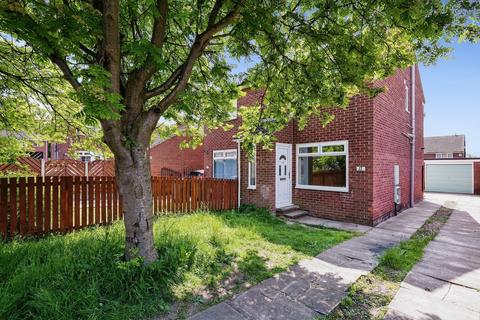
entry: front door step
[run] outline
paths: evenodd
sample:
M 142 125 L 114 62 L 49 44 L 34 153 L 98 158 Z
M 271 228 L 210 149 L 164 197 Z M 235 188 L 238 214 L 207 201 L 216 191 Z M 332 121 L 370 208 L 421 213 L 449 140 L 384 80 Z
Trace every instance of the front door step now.
M 286 213 L 282 214 L 286 217 L 290 219 L 297 219 L 304 216 L 308 215 L 308 211 L 302 210 L 293 210 L 295 211 L 290 211 Z
M 290 205 L 285 207 L 279 208 L 275 211 L 277 211 L 277 215 L 285 217 L 289 219 L 297 219 L 304 216 L 308 215 L 308 211 L 300 209 L 299 206 L 294 205 Z

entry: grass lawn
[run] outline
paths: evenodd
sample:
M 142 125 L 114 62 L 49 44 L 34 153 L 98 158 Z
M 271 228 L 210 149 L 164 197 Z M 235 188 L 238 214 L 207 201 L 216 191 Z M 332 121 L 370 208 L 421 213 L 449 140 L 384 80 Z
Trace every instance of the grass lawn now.
M 90 228 L 65 235 L 53 235 L 40 239 L 24 239 L 0 244 L 0 318 L 19 319 L 121 319 L 157 317 L 162 318 L 182 318 L 196 310 L 203 308 L 285 269 L 301 259 L 316 255 L 322 251 L 354 236 L 353 233 L 329 229 L 307 228 L 296 224 L 288 225 L 261 209 L 246 208 L 240 212 L 211 213 L 203 212 L 190 215 L 164 216 L 156 218 L 154 226 L 155 241 L 160 257 L 159 261 L 144 269 L 140 261 L 122 261 L 124 230 L 122 221 L 107 227 Z

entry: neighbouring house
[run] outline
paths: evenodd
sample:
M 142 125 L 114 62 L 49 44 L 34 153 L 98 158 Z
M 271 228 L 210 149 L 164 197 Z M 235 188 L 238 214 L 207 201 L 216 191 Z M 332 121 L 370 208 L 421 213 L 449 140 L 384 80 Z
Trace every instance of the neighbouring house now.
M 447 136 L 439 136 L 425 137 L 424 156 L 425 160 L 440 159 L 457 159 L 466 158 L 466 146 L 465 135 L 451 135 Z
M 202 145 L 194 149 L 192 148 L 181 148 L 180 146 L 185 138 L 178 136 L 174 136 L 167 139 L 159 139 L 150 145 L 150 152 L 151 174 L 154 176 L 176 175 L 181 176 L 190 175 L 193 173 L 201 173 L 204 168 L 204 151 Z
M 389 89 L 374 98 L 363 96 L 353 97 L 348 108 L 334 110 L 335 120 L 324 129 L 318 119 L 313 116 L 304 130 L 299 130 L 296 121 L 292 121 L 286 128 L 275 134 L 277 140 L 272 152 L 257 146 L 255 159 L 251 162 L 241 148 L 241 143 L 235 139 L 241 119 L 232 119 L 233 129 L 226 131 L 219 129 L 209 132 L 203 143 L 205 176 L 210 177 L 239 179 L 239 197 L 242 204 L 251 204 L 267 208 L 272 211 L 300 209 L 318 217 L 370 225 L 375 225 L 423 198 L 422 178 L 424 158 L 423 147 L 424 95 L 418 67 L 413 67 L 399 71 L 385 80 L 376 82 L 377 86 L 385 86 Z M 251 105 L 262 99 L 263 90 L 251 90 L 237 101 L 237 107 Z
M 67 138 L 65 143 L 54 143 L 47 141 L 40 145 L 34 145 L 33 147 L 34 151 L 30 152 L 30 156 L 36 159 L 53 160 L 57 160 L 72 159 L 72 157 L 68 153 L 72 145 L 72 138 Z M 76 157 L 73 159 L 78 160 L 85 162 L 91 162 L 95 160 L 100 160 L 104 158 L 96 153 L 92 151 L 84 150 L 80 150 L 75 152 Z

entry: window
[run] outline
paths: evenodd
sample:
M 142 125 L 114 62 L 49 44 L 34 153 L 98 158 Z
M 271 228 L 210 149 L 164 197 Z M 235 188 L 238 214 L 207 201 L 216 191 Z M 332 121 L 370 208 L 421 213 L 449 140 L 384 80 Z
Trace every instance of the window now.
M 324 142 L 304 144 L 297 144 L 297 188 L 332 191 L 348 192 L 348 141 L 337 141 L 333 142 Z
M 404 82 L 405 84 L 405 109 L 408 113 L 409 111 L 409 89 L 407 84 L 405 80 Z
M 237 150 L 232 149 L 230 150 L 217 150 L 213 151 L 213 170 L 215 178 L 228 179 L 237 179 Z
M 453 158 L 453 154 L 451 153 L 436 153 L 436 159 L 449 159 Z
M 256 189 L 256 150 L 254 150 L 253 158 L 249 160 L 248 165 L 248 189 Z

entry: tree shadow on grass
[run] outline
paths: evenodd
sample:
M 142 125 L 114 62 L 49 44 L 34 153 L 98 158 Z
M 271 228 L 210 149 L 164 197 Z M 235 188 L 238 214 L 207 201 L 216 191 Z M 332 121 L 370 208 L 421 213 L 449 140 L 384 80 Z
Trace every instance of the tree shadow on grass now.
M 256 233 L 269 242 L 280 245 L 287 246 L 296 251 L 312 257 L 317 255 L 323 251 L 355 236 L 356 233 L 332 229 L 307 227 L 299 224 L 288 224 L 273 215 L 265 209 L 252 206 L 243 206 L 238 213 L 234 212 L 224 212 L 216 214 L 231 228 L 246 228 Z

